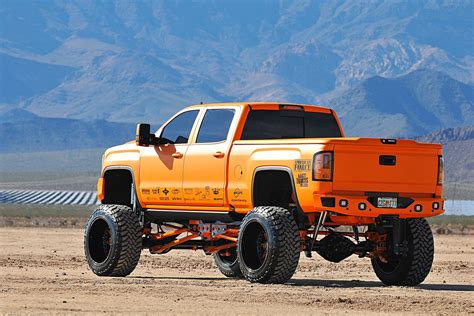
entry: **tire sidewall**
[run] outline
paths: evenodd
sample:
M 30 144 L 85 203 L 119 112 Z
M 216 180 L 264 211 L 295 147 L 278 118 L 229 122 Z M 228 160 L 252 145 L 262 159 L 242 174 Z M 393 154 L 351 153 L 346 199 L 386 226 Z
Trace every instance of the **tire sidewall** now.
M 377 276 L 387 285 L 395 285 L 399 282 L 400 278 L 404 278 L 409 272 L 410 267 L 413 260 L 413 239 L 411 229 L 407 229 L 407 236 L 408 248 L 409 250 L 406 256 L 398 258 L 399 262 L 395 269 L 391 271 L 386 271 L 383 267 L 380 259 L 376 258 L 372 259 L 372 265 Z
M 272 262 L 275 261 L 271 259 L 276 256 L 279 248 L 276 242 L 277 238 L 276 233 L 272 226 L 271 226 L 267 217 L 260 213 L 249 213 L 240 228 L 237 249 L 237 253 L 240 269 L 245 278 L 254 282 L 263 282 L 270 277 L 273 271 Z M 245 263 L 243 255 L 241 251 L 243 238 L 246 228 L 251 224 L 256 222 L 262 226 L 267 236 L 267 253 L 263 264 L 257 269 L 253 269 L 247 266 Z
M 223 259 L 219 254 L 220 253 L 215 253 L 213 256 L 216 264 L 218 268 L 222 273 L 223 274 L 228 277 L 239 277 L 242 275 L 241 274 L 238 255 L 236 253 L 236 258 L 234 261 L 230 262 L 226 260 Z
M 372 259 L 372 265 L 377 276 L 385 285 L 399 285 L 412 286 L 417 285 L 424 281 L 431 269 L 434 257 L 434 242 L 430 226 L 424 218 L 418 219 L 409 219 L 407 222 L 407 231 L 408 253 L 406 257 L 402 257 L 397 267 L 391 271 L 385 271 L 382 264 L 378 258 Z M 417 248 L 417 254 L 414 253 Z M 420 251 L 421 248 L 425 251 Z
M 121 244 L 120 235 L 118 230 L 118 226 L 114 217 L 100 206 L 91 216 L 87 224 L 85 231 L 85 241 L 84 239 L 85 247 L 85 252 L 86 256 L 89 266 L 94 273 L 98 275 L 106 274 L 110 271 L 113 270 L 116 263 L 115 256 L 119 253 Z M 111 243 L 109 253 L 106 259 L 102 262 L 97 262 L 93 260 L 91 254 L 90 256 L 89 241 L 90 231 L 93 225 L 97 220 L 104 220 L 107 224 L 110 230 L 111 239 Z

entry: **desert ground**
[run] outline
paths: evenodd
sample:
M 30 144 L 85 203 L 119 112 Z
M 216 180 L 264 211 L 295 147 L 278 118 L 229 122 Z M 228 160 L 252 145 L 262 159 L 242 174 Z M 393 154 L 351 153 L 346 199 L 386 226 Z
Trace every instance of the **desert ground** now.
M 175 251 L 162 255 L 151 255 L 144 250 L 138 268 L 127 278 L 96 277 L 88 268 L 83 253 L 83 231 L 77 228 L 17 227 L 1 227 L 0 232 L 0 313 L 90 313 L 231 314 L 305 314 L 336 313 L 369 314 L 392 313 L 422 313 L 445 314 L 474 313 L 474 236 L 435 235 L 436 254 L 432 272 L 421 286 L 413 288 L 383 286 L 376 278 L 372 271 L 369 260 L 353 257 L 339 264 L 328 263 L 316 255 L 310 259 L 302 257 L 296 275 L 285 285 L 251 284 L 244 280 L 228 279 L 221 275 L 214 265 L 212 257 L 194 251 Z

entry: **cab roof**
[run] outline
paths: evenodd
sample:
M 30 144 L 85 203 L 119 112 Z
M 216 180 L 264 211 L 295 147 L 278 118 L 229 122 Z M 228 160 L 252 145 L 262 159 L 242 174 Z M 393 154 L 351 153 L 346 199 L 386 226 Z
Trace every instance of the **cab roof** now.
M 328 113 L 333 111 L 329 108 L 315 105 L 301 104 L 291 103 L 269 102 L 247 102 L 238 102 L 216 103 L 212 103 L 192 105 L 185 108 L 188 109 L 193 108 L 214 107 L 218 107 L 235 106 L 250 107 L 251 109 L 264 110 L 277 110 L 281 107 L 288 107 L 289 110 L 292 107 L 297 107 L 304 108 L 305 111 L 318 112 L 326 112 Z

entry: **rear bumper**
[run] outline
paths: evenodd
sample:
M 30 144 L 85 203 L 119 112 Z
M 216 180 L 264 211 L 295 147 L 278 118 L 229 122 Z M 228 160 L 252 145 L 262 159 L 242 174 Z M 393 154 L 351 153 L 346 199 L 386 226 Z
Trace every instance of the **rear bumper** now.
M 381 215 L 397 215 L 401 218 L 408 218 L 431 217 L 444 213 L 444 199 L 439 197 L 429 198 L 410 197 L 414 201 L 404 208 L 379 208 L 370 203 L 368 196 L 334 195 L 328 195 L 314 194 L 314 204 L 316 212 L 329 211 L 341 214 L 362 217 L 377 217 Z M 341 206 L 341 200 L 347 200 L 347 206 Z M 359 206 L 362 202 L 366 205 L 362 210 Z M 331 202 L 334 198 L 334 206 L 331 206 Z M 322 197 L 326 201 L 323 206 Z M 439 208 L 435 208 L 437 202 Z

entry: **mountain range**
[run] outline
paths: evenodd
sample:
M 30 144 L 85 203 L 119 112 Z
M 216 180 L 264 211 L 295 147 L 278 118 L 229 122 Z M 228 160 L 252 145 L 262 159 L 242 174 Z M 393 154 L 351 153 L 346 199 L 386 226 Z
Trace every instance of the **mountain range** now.
M 429 70 L 416 70 L 406 75 L 394 78 L 372 77 L 336 96 L 329 100 L 328 104 L 338 112 L 344 128 L 352 136 L 388 137 L 392 136 L 405 137 L 412 137 L 416 135 L 422 135 L 448 127 L 466 126 L 474 123 L 474 86 L 462 83 L 442 73 Z
M 0 153 L 14 153 L 20 155 L 29 152 L 41 152 L 56 151 L 79 150 L 95 148 L 99 148 L 103 149 L 129 141 L 134 138 L 135 128 L 134 124 L 124 123 L 110 122 L 103 120 L 93 120 L 87 121 L 74 119 L 41 117 L 21 109 L 13 109 L 0 114 L 0 137 L 2 140 L 0 146 Z
M 469 199 L 474 200 L 474 125 L 461 128 L 451 128 L 442 130 L 426 135 L 417 138 L 417 141 L 443 144 L 443 155 L 445 162 L 445 179 L 444 194 L 451 199 Z
M 269 0 L 217 1 L 123 1 L 49 1 L 3 0 L 0 9 L 0 110 L 7 111 L 22 109 L 22 115 L 34 114 L 41 117 L 82 120 L 84 125 L 105 121 L 131 123 L 141 122 L 161 123 L 177 110 L 189 104 L 245 100 L 291 102 L 327 105 L 334 108 L 339 114 L 347 135 L 383 137 L 410 137 L 429 133 L 441 129 L 474 124 L 474 50 L 472 14 L 474 3 L 470 0 L 449 2 L 429 1 L 277 1 Z

